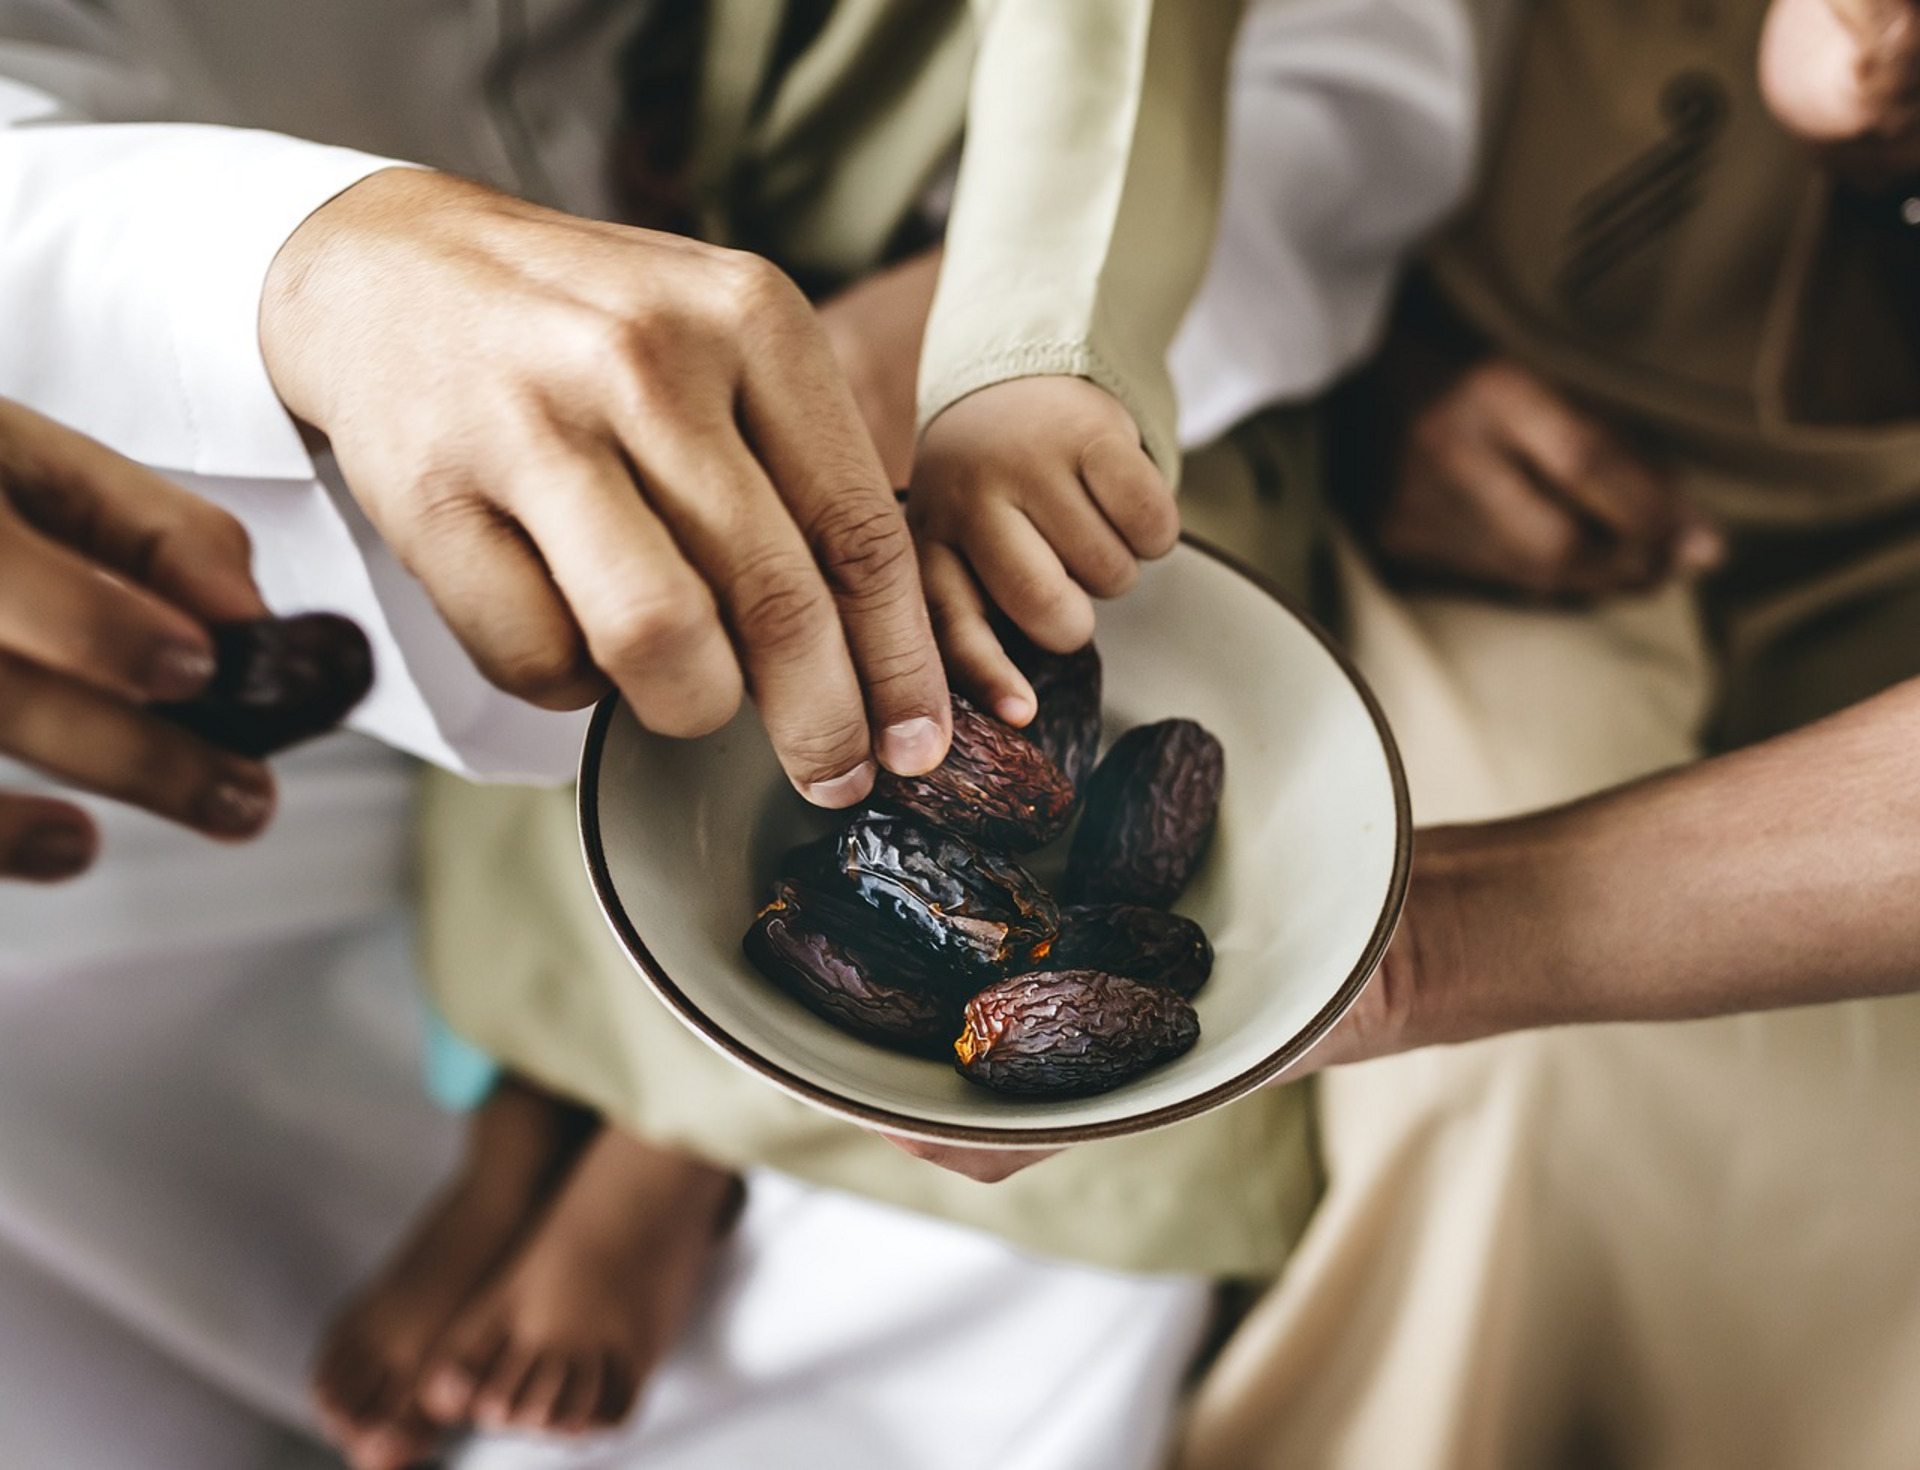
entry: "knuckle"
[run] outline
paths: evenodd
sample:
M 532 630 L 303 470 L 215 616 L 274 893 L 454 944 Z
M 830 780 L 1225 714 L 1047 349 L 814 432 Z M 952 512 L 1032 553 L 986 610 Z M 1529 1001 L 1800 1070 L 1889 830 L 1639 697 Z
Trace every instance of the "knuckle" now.
M 480 659 L 490 683 L 541 708 L 562 710 L 576 707 L 592 698 L 601 685 L 583 646 L 570 641 L 564 644 L 542 643 L 489 652 Z
M 862 719 L 836 721 L 816 728 L 796 729 L 785 732 L 779 742 L 784 765 L 792 776 L 804 783 L 824 782 L 843 776 L 868 757 L 870 746 L 869 730 Z
M 766 320 L 770 313 L 786 316 L 804 303 L 797 289 L 785 273 L 764 257 L 746 251 L 729 251 L 719 261 L 726 310 L 736 320 L 749 324 Z
M 903 518 L 892 505 L 874 504 L 864 495 L 847 493 L 834 497 L 815 524 L 811 540 L 816 557 L 836 594 L 856 598 L 886 591 L 913 565 L 914 549 Z
M 762 566 L 758 573 L 744 578 L 745 590 L 736 593 L 733 609 L 734 628 L 743 643 L 763 656 L 780 656 L 811 640 L 830 613 L 824 590 L 805 569 L 782 562 Z
M 1092 549 L 1082 569 L 1082 581 L 1087 590 L 1100 598 L 1115 598 L 1129 590 L 1137 580 L 1139 572 L 1138 562 L 1134 557 L 1115 547 L 1103 545 Z
M 706 600 L 690 595 L 680 595 L 664 590 L 630 595 L 597 609 L 587 630 L 587 641 L 597 661 L 607 667 L 643 670 L 654 664 L 678 660 L 694 649 L 707 635 L 711 618 Z

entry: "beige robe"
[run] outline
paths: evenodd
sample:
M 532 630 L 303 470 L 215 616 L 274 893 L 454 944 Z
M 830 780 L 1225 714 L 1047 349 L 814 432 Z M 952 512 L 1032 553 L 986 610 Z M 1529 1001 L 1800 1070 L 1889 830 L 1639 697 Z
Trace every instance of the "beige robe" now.
M 1197 1396 L 1180 1470 L 1539 1470 L 1560 1465 L 1678 1470 L 1895 1470 L 1920 1453 L 1920 997 L 1695 1022 L 1528 1033 L 1349 1068 L 1326 1077 L 1320 1098 L 1329 1190 L 1288 1273 L 1243 1327 Z M 1920 563 L 1911 526 L 1920 502 L 1920 394 L 1911 393 L 1912 323 L 1889 312 L 1857 239 L 1833 225 L 1825 181 L 1764 113 L 1753 79 L 1759 0 L 1649 6 L 1632 0 L 1548 0 L 1532 7 L 1482 195 L 1432 257 L 1447 297 L 1500 346 L 1606 411 L 1675 467 L 1689 492 L 1733 531 L 1733 564 L 1695 600 L 1678 591 L 1576 614 L 1388 594 L 1353 557 L 1344 566 L 1355 652 L 1396 724 L 1421 822 L 1493 816 L 1573 796 L 1645 770 L 1798 723 L 1920 670 Z

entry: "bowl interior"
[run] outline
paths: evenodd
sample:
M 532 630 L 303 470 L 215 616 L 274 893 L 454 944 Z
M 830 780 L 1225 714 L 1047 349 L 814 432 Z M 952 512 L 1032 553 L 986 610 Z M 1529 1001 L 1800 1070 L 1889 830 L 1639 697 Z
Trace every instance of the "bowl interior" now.
M 585 853 L 604 911 L 637 967 L 674 1011 L 710 1043 L 792 1093 L 840 1114 L 916 1136 L 1024 1146 L 1108 1136 L 1174 1122 L 1240 1095 L 1301 1055 L 1353 1000 L 1386 946 L 1404 890 L 1411 837 L 1399 759 L 1371 700 L 1320 634 L 1272 593 L 1212 552 L 1186 544 L 1144 571 L 1136 590 L 1100 611 L 1107 742 L 1133 725 L 1183 715 L 1212 729 L 1225 747 L 1226 775 L 1219 826 L 1205 863 L 1177 908 L 1205 926 L 1217 953 L 1214 974 L 1195 1000 L 1203 1036 L 1188 1054 L 1106 1095 L 1068 1100 L 1009 1099 L 978 1089 L 942 1063 L 895 1054 L 842 1033 L 776 989 L 746 963 L 739 944 L 787 849 L 834 824 L 791 791 L 752 710 L 700 741 L 669 740 L 643 731 L 617 698 L 598 711 L 582 762 L 581 809 Z M 1066 841 L 1027 860 L 1044 881 L 1060 876 Z

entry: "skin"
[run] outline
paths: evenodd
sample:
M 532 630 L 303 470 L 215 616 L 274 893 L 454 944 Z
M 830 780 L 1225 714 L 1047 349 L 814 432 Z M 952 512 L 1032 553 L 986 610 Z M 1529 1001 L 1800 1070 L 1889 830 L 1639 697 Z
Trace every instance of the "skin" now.
M 262 294 L 260 344 L 276 390 L 294 414 L 327 438 L 355 495 L 490 680 L 544 707 L 577 707 L 616 685 L 645 725 L 669 736 L 703 735 L 727 722 L 750 691 L 793 785 L 817 804 L 839 808 L 865 797 L 879 763 L 901 774 L 921 774 L 943 759 L 951 725 L 945 684 L 903 516 L 813 311 L 785 276 L 759 258 L 661 233 L 571 218 L 441 174 L 396 169 L 371 176 L 314 213 L 279 251 Z
M 422 1373 L 420 1401 L 428 1416 L 442 1424 L 572 1435 L 620 1424 L 632 1413 L 650 1375 L 680 1339 L 740 1203 L 738 1181 L 724 1170 L 608 1126 L 595 1135 L 524 1247 L 454 1320 L 436 1343 Z
M 987 618 L 990 605 L 1000 608 L 1039 647 L 1066 654 L 1094 637 L 1094 598 L 1116 598 L 1134 585 L 1141 562 L 1165 556 L 1178 541 L 1179 515 L 1171 489 L 1140 443 L 1133 419 L 1114 397 L 1085 379 L 1053 376 L 1018 379 L 994 385 L 959 400 L 927 426 L 916 460 L 909 505 L 934 624 L 956 681 L 1009 724 L 1025 725 L 1037 708 L 1030 686 L 1004 651 Z
M 263 764 L 221 752 L 143 709 L 150 701 L 188 699 L 202 691 L 215 669 L 207 622 L 263 616 L 267 612 L 250 577 L 247 535 L 227 514 L 71 430 L 12 403 L 0 401 L 0 753 L 86 791 L 123 801 L 225 841 L 246 838 L 262 830 L 274 807 L 273 780 Z M 97 856 L 98 832 L 90 818 L 71 802 L 0 791 L 0 878 L 53 882 L 79 875 Z
M 427 1356 L 458 1313 L 503 1271 L 534 1230 L 598 1125 L 597 1119 L 539 1089 L 509 1077 L 468 1120 L 468 1145 L 459 1171 L 419 1219 L 381 1272 L 348 1302 L 330 1324 L 314 1362 L 313 1399 L 329 1438 L 356 1470 L 401 1470 L 431 1456 L 445 1431 L 423 1413 L 416 1399 Z

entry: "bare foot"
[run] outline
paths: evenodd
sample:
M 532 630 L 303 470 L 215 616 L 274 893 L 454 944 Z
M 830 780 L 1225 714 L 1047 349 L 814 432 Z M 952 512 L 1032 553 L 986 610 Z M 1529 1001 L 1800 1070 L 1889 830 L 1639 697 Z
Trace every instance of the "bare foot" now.
M 595 1124 L 591 1115 L 529 1086 L 508 1079 L 470 1119 L 468 1149 L 459 1174 L 432 1204 L 385 1267 L 336 1317 L 320 1347 L 312 1387 L 327 1433 L 358 1470 L 402 1470 L 430 1454 L 442 1431 L 415 1408 L 415 1392 L 423 1360 L 435 1339 L 528 1233 L 565 1178 Z
M 568 1434 L 620 1423 L 631 1412 L 646 1377 L 677 1341 L 696 1303 L 717 1245 L 736 1213 L 743 1193 L 736 1177 L 678 1152 L 661 1149 L 610 1127 L 597 1134 L 535 1232 L 505 1271 L 459 1316 L 433 1351 L 419 1397 L 428 1414 L 449 1426 L 464 1423 Z

